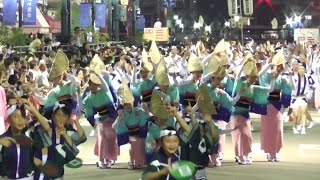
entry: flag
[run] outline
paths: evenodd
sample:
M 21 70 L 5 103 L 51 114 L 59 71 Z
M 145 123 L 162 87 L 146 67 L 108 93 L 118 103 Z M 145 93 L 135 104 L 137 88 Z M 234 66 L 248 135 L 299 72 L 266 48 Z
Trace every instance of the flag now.
M 106 8 L 106 4 L 104 3 L 96 3 L 95 8 L 95 26 L 98 28 L 105 28 L 106 26 L 106 12 L 107 14 Z
M 36 25 L 36 10 L 37 0 L 24 0 L 23 9 L 23 25 Z M 16 12 L 16 10 L 13 11 Z
M 85 3 L 81 3 L 80 8 L 80 27 L 83 28 L 87 28 L 91 26 L 91 4 Z
M 3 0 L 3 18 L 2 25 L 16 26 L 16 16 L 17 4 L 17 0 Z

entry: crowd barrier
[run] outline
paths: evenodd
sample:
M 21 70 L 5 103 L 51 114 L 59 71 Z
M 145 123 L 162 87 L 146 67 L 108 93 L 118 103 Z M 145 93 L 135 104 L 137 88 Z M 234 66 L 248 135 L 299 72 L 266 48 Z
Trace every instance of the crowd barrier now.
M 99 47 L 111 46 L 124 45 L 125 43 L 125 41 L 121 41 L 115 42 L 116 41 L 112 41 L 108 42 L 100 43 L 88 44 L 90 49 L 95 49 Z M 15 51 L 19 54 L 23 54 L 28 52 L 29 46 L 14 46 L 13 49 Z M 44 46 L 43 50 L 37 51 L 40 52 L 46 53 L 49 52 L 51 50 L 56 51 L 58 47 L 59 46 Z M 71 51 L 73 48 L 73 46 L 68 44 L 66 45 L 59 45 L 63 50 L 64 51 Z

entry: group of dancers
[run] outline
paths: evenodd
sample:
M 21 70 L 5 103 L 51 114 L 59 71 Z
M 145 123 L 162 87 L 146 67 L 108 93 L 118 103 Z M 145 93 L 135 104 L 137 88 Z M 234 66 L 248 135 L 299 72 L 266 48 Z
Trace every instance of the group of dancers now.
M 310 129 L 313 125 L 312 119 L 308 111 L 308 102 L 314 97 L 319 97 L 319 87 L 320 67 L 318 47 L 305 44 L 272 44 L 268 42 L 258 45 L 252 41 L 243 46 L 238 42 L 221 40 L 211 51 L 211 45 L 201 41 L 191 44 L 159 48 L 153 41 L 147 53 L 147 47 L 105 47 L 95 51 L 92 60 L 83 68 L 83 62 L 78 61 L 76 52 L 67 56 L 61 49 L 49 57 L 43 56 L 40 61 L 34 53 L 21 60 L 3 49 L 0 64 L 0 120 L 3 124 L 3 133 L 0 137 L 0 175 L 8 179 L 64 179 L 64 165 L 71 167 L 80 167 L 81 159 L 77 158 L 79 151 L 76 146 L 86 141 L 87 137 L 79 121 L 84 116 L 93 128 L 92 136 L 96 130 L 96 142 L 93 153 L 99 158 L 98 169 L 109 169 L 116 162 L 122 145 L 131 144 L 128 167 L 130 170 L 145 168 L 141 179 L 177 179 L 174 170 L 179 162 L 185 161 L 190 162 L 196 167 L 196 171 L 189 176 L 195 179 L 207 179 L 205 168 L 221 166 L 223 156 L 226 134 L 231 133 L 236 161 L 239 165 L 251 165 L 252 139 L 250 113 L 261 114 L 261 148 L 267 155 L 267 160 L 271 162 L 280 162 L 279 154 L 283 141 L 283 113 L 294 121 L 293 130 L 295 134 L 306 134 L 307 119 Z M 314 98 L 314 108 L 320 109 L 319 99 Z M 186 166 L 181 176 L 191 173 L 190 167 Z

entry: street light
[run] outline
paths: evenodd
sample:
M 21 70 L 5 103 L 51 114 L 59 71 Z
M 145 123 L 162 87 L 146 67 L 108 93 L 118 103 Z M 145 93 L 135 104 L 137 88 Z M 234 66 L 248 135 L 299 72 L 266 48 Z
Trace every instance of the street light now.
M 292 18 L 286 17 L 286 24 L 292 26 L 293 22 Z
M 295 21 L 296 23 L 300 23 L 301 21 L 301 16 L 295 16 Z
M 201 26 L 200 23 L 196 22 L 194 24 L 194 29 L 200 29 Z
M 206 26 L 205 29 L 205 31 L 211 33 L 211 26 Z
M 227 21 L 223 24 L 227 27 L 230 27 L 230 23 L 231 22 Z
M 178 15 L 174 15 L 173 18 L 173 19 L 177 21 L 179 19 Z
M 235 16 L 234 19 L 236 22 L 239 22 L 240 18 L 240 16 Z
M 181 19 L 177 19 L 176 22 L 177 26 L 178 25 L 182 24 L 182 20 Z

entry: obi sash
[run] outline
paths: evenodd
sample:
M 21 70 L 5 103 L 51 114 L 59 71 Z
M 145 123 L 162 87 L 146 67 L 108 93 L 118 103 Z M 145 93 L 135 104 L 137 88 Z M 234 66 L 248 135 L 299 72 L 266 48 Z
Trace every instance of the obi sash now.
M 104 116 L 109 114 L 109 110 L 107 105 L 104 105 L 96 108 L 94 108 L 97 113 L 101 116 Z
M 58 102 L 61 104 L 63 104 L 70 107 L 70 105 L 73 109 L 74 105 L 73 100 L 72 101 L 72 96 L 68 94 L 66 95 L 64 95 L 57 98 Z
M 141 93 L 143 103 L 144 102 L 150 102 L 151 100 L 151 98 L 153 90 L 151 88 L 150 90 L 146 90 Z
M 269 94 L 269 98 L 267 98 L 271 101 L 280 101 L 281 99 L 281 92 L 279 91 L 274 91 L 270 93 Z
M 140 134 L 140 129 L 139 125 L 132 125 L 134 126 L 129 126 L 128 129 L 128 135 L 131 136 L 139 136 Z
M 237 101 L 236 106 L 241 107 L 246 109 L 250 109 L 251 103 L 252 103 L 252 99 L 244 97 L 239 97 L 241 98 Z
M 213 102 L 213 104 L 216 110 L 216 112 L 218 112 L 220 108 L 220 103 L 218 102 Z
M 192 107 L 196 104 L 196 95 L 193 93 L 188 92 L 185 96 L 184 99 L 184 105 L 186 106 L 190 105 L 188 104 L 190 103 Z

